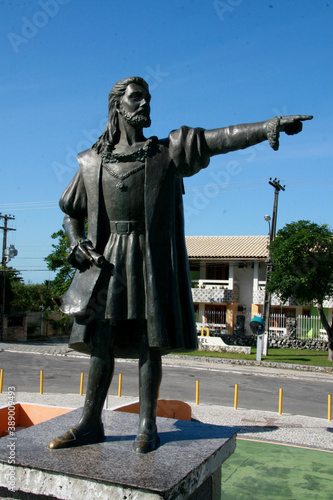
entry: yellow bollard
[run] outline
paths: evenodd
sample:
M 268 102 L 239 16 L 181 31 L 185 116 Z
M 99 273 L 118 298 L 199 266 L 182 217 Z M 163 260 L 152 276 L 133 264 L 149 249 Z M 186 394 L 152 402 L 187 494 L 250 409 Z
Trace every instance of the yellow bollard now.
M 283 390 L 281 387 L 279 390 L 279 415 L 282 415 L 282 402 L 283 394 Z
M 0 374 L 0 393 L 2 393 L 3 387 L 3 383 L 4 369 L 1 369 Z
M 235 384 L 234 400 L 234 408 L 236 411 L 238 404 L 238 384 Z
M 207 327 L 201 327 L 201 336 L 204 336 L 204 332 L 206 332 L 206 336 L 210 337 L 209 336 L 209 328 Z
M 83 394 L 84 378 L 84 374 L 82 371 L 81 373 L 80 386 L 80 390 L 79 395 L 82 396 Z
M 123 374 L 119 373 L 119 377 L 118 390 L 118 397 L 121 397 L 122 389 L 122 375 Z
M 43 370 L 41 370 L 40 373 L 40 394 L 43 394 Z
M 199 405 L 199 380 L 197 380 L 196 383 L 196 405 Z
M 332 420 L 331 416 L 332 418 L 332 396 L 330 393 L 328 396 L 328 420 L 330 421 Z

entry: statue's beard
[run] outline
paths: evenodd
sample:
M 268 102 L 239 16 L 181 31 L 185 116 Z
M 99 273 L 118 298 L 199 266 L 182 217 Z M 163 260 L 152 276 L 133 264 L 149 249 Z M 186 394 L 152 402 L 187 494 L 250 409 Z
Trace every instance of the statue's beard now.
M 145 114 L 140 114 L 140 112 L 132 113 L 129 112 L 125 110 L 122 103 L 121 102 L 119 110 L 121 114 L 126 120 L 128 123 L 135 127 L 148 127 L 151 125 L 151 121 L 150 117 Z

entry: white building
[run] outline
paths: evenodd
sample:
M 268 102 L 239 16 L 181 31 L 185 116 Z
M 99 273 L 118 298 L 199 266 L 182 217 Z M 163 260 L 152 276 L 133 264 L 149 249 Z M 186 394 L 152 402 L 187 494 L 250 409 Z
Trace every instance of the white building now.
M 224 330 L 228 333 L 234 333 L 238 325 L 244 325 L 245 332 L 250 334 L 249 323 L 253 316 L 263 313 L 269 240 L 269 236 L 186 236 L 186 243 L 190 265 L 190 273 L 194 306 L 197 325 L 199 332 L 202 326 L 211 328 Z M 287 304 L 282 304 L 278 297 L 273 294 L 271 302 L 271 313 L 274 317 L 278 313 L 285 317 L 311 316 L 317 314 L 316 308 L 311 304 L 305 305 L 297 304 L 291 298 Z M 328 319 L 332 321 L 333 298 L 323 304 L 327 309 Z M 277 327 L 284 326 L 276 323 Z

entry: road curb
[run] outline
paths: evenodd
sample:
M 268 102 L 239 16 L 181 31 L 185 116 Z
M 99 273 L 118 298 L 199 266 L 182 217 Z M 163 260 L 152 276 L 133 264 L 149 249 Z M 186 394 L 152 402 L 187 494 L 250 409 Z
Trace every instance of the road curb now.
M 262 361 L 243 360 L 235 359 L 218 358 L 197 356 L 177 355 L 172 354 L 168 354 L 166 357 L 170 359 L 180 359 L 187 360 L 191 359 L 197 362 L 217 364 L 239 365 L 243 366 L 264 367 L 282 369 L 286 369 L 309 372 L 333 373 L 333 367 L 319 367 L 311 365 L 303 365 Z
M 248 360 L 234 359 L 220 358 L 205 356 L 193 356 L 181 354 L 168 354 L 162 358 L 165 359 L 173 359 L 179 361 L 193 361 L 200 364 L 245 366 L 290 370 L 301 372 L 309 372 L 329 374 L 333 374 L 333 367 L 324 367 L 309 365 L 304 365 L 264 361 Z M 30 346 L 27 343 L 22 349 L 11 346 L 6 349 L 5 347 L 0 348 L 0 352 L 24 353 L 33 354 L 58 356 L 67 357 L 85 358 L 89 355 L 74 351 L 66 347 L 65 351 L 59 349 L 58 352 L 49 352 L 46 350 L 37 348 L 29 350 L 23 349 Z M 50 345 L 50 349 L 55 350 L 54 344 Z

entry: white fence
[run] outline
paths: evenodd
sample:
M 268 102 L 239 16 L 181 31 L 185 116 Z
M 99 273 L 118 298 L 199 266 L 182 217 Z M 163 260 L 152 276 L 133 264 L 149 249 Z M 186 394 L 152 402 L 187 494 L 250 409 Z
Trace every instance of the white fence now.
M 297 338 L 305 340 L 327 340 L 327 334 L 325 330 L 319 317 L 317 316 L 309 316 L 311 317 L 303 316 L 297 316 L 296 329 Z
M 283 314 L 270 314 L 270 325 L 269 329 L 270 333 L 280 334 L 282 336 L 286 335 L 287 331 L 286 326 L 286 316 Z
M 296 335 L 297 339 L 308 340 L 327 340 L 327 334 L 322 324 L 319 316 L 307 316 L 299 315 L 296 319 Z M 206 323 L 197 323 L 197 327 L 201 328 L 202 326 L 212 328 L 226 328 L 226 311 L 213 308 L 209 308 L 205 311 Z M 269 332 L 282 337 L 287 335 L 287 318 L 284 314 L 278 313 L 270 314 L 270 323 Z
M 320 317 L 316 316 L 307 316 L 299 315 L 296 319 L 296 338 L 304 340 L 327 340 L 327 334 L 321 322 Z M 287 334 L 286 316 L 283 314 L 270 314 L 270 333 L 275 333 L 275 334 L 283 336 Z
M 300 316 L 302 315 L 296 317 L 296 338 L 303 340 L 327 340 L 327 335 L 326 331 L 321 322 L 319 316 Z M 275 333 L 275 334 L 283 336 L 287 334 L 287 317 L 283 314 L 271 314 L 269 324 L 270 322 L 269 329 L 270 333 Z

